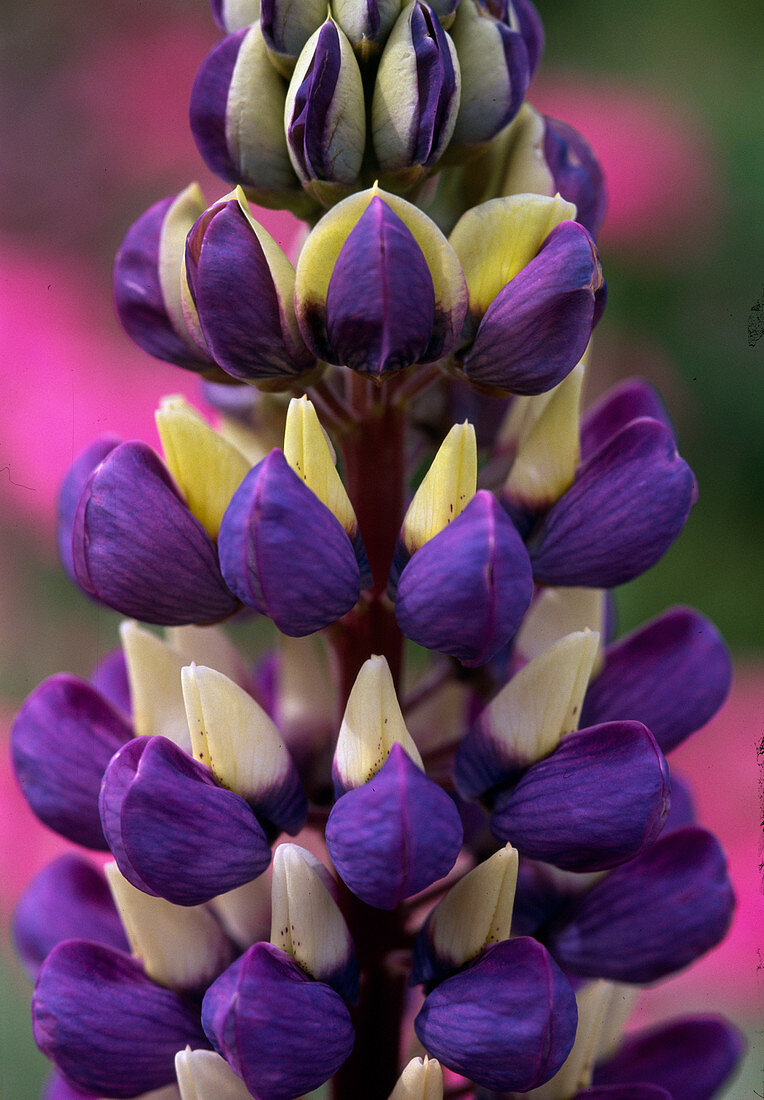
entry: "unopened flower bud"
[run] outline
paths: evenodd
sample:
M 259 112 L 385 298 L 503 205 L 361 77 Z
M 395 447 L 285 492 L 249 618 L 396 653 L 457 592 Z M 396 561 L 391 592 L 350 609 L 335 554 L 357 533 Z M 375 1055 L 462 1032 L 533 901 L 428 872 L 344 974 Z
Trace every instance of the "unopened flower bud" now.
M 328 18 L 306 43 L 298 59 L 286 97 L 284 119 L 289 155 L 296 173 L 305 188 L 325 206 L 335 202 L 353 188 L 361 168 L 366 138 L 366 126 L 363 85 L 357 60 L 344 33 L 332 19 Z
M 402 0 L 333 0 L 332 9 L 334 17 L 361 59 L 365 60 L 377 53 L 386 39 L 401 11 Z
M 311 36 L 319 29 L 326 19 L 327 7 L 325 0 L 302 0 L 296 5 L 287 0 L 260 0 L 260 22 L 271 60 L 278 71 L 288 79 L 294 69 L 297 59 Z
M 198 185 L 193 184 L 177 196 L 164 199 L 152 206 L 129 230 L 117 254 L 114 270 L 114 290 L 116 310 L 126 332 L 143 350 L 158 358 L 209 376 L 220 377 L 201 334 L 189 328 L 184 315 L 181 296 L 181 280 L 186 236 L 196 220 L 204 210 L 204 200 Z
M 475 343 L 464 354 L 467 378 L 521 394 L 541 394 L 562 380 L 580 360 L 604 305 L 604 285 L 598 253 L 587 231 L 572 219 L 576 208 L 558 197 L 551 199 L 533 194 L 492 200 L 465 213 L 449 238 L 463 265 L 470 296 L 469 317 Z
M 301 191 L 290 162 L 283 127 L 283 112 L 287 86 L 270 62 L 260 23 L 253 23 L 228 36 L 210 53 L 198 73 L 192 89 L 190 101 L 190 121 L 193 136 L 202 157 L 209 169 L 232 185 L 242 185 L 254 199 L 265 206 L 290 205 L 290 193 L 301 198 Z
M 461 98 L 452 140 L 457 144 L 474 145 L 488 142 L 515 117 L 523 101 L 530 78 L 528 52 L 522 34 L 508 22 L 495 16 L 492 5 L 476 0 L 461 0 L 454 23 L 450 31 L 458 54 L 461 76 Z
M 455 805 L 442 789 L 425 776 L 420 755 L 406 729 L 386 660 L 373 656 L 361 669 L 349 699 L 338 740 L 333 769 L 336 791 L 341 795 L 333 807 L 326 828 L 326 840 L 333 863 L 346 885 L 363 901 L 377 908 L 392 909 L 403 899 L 417 893 L 449 872 L 454 863 L 464 834 Z
M 211 0 L 212 12 L 214 19 L 221 28 L 229 34 L 250 25 L 258 19 L 260 11 L 260 0 Z
M 413 205 L 376 187 L 342 200 L 321 219 L 306 242 L 297 265 L 295 295 L 298 322 L 306 342 L 318 357 L 373 375 L 438 358 L 454 346 L 462 326 L 466 305 L 465 281 L 455 254 L 433 222 Z
M 313 359 L 301 339 L 294 312 L 294 269 L 281 249 L 267 232 L 252 216 L 245 195 L 238 190 L 210 207 L 197 221 L 188 235 L 185 266 L 187 281 L 186 310 L 198 314 L 198 323 L 215 360 L 227 374 L 239 379 L 252 382 L 298 375 L 313 366 Z
M 374 148 L 383 175 L 402 188 L 410 187 L 435 167 L 451 138 L 456 121 L 460 97 L 460 70 L 455 47 L 433 10 L 420 0 L 416 0 L 401 13 L 385 46 L 379 65 L 372 104 L 372 120 Z

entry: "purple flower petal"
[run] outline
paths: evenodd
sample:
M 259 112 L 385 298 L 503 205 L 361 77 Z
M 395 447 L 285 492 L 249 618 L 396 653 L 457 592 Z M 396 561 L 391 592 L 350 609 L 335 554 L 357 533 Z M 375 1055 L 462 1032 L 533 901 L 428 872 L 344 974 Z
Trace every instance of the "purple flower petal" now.
M 98 811 L 98 796 L 103 774 L 113 754 L 133 737 L 133 731 L 120 714 L 89 684 L 67 674 L 60 674 L 45 681 L 28 697 L 17 715 L 11 730 L 11 753 L 17 780 L 30 806 L 43 823 L 68 839 L 89 848 L 107 849 Z
M 556 959 L 568 972 L 584 977 L 601 977 L 640 985 L 660 979 L 684 967 L 717 944 L 727 932 L 734 907 L 734 897 L 727 873 L 725 858 L 716 838 L 705 830 L 691 825 L 660 838 L 644 854 L 611 872 L 572 905 L 571 911 L 552 925 L 547 942 Z
M 451 135 L 459 102 L 459 92 L 448 38 L 438 18 L 426 4 L 417 1 L 413 7 L 409 19 L 412 45 L 415 59 L 418 92 L 417 109 L 410 131 L 410 164 L 430 168 L 437 163 Z
M 105 774 L 99 802 L 104 831 L 121 873 L 138 889 L 180 905 L 197 905 L 256 878 L 269 866 L 271 853 L 263 830 L 248 804 L 237 795 L 215 784 L 208 770 L 163 737 L 136 738 L 116 755 Z
M 538 12 L 531 0 L 509 0 L 520 28 L 520 32 L 526 45 L 531 79 L 535 73 L 544 48 L 545 40 L 543 25 Z
M 597 450 L 636 418 L 646 417 L 659 421 L 673 434 L 673 427 L 661 397 L 653 387 L 640 379 L 629 379 L 611 389 L 587 411 L 581 422 L 580 442 L 582 459 L 586 460 Z
M 282 452 L 276 448 L 245 477 L 224 515 L 219 536 L 220 562 L 226 582 L 245 604 L 269 616 L 284 634 L 301 637 L 323 628 L 339 619 L 356 604 L 360 594 L 360 574 L 352 543 L 339 521 L 289 466 Z
M 649 731 L 639 722 L 612 722 L 566 735 L 552 754 L 529 768 L 515 786 L 498 797 L 492 809 L 491 830 L 498 839 L 510 840 L 521 854 L 573 871 L 596 871 L 613 867 L 640 853 L 656 839 L 664 825 L 670 802 L 667 764 Z
M 452 138 L 455 144 L 477 145 L 490 140 L 516 116 L 523 102 L 530 78 L 528 49 L 522 34 L 509 22 L 510 16 L 507 2 L 497 4 L 479 1 L 459 6 L 455 24 L 448 30 L 457 49 L 461 72 L 461 86 L 457 119 Z
M 231 615 L 240 605 L 223 582 L 213 541 L 183 502 L 168 473 L 156 454 L 143 443 L 129 442 L 116 447 L 93 472 L 80 499 L 73 526 L 73 563 L 79 585 L 108 606 L 145 622 L 173 625 L 216 622 Z
M 316 1089 L 340 1068 L 352 1050 L 354 1033 L 348 1010 L 341 997 L 326 984 L 311 980 L 285 953 L 269 944 L 257 942 L 210 986 L 203 1000 L 202 1017 L 205 1030 L 218 1052 L 225 1057 L 253 1094 L 261 1100 L 288 1100 Z
M 419 645 L 457 658 L 468 667 L 480 665 L 490 660 L 513 637 L 530 602 L 533 586 L 530 566 L 523 543 L 513 524 L 491 493 L 480 489 L 456 519 L 416 551 L 400 575 L 395 606 L 396 619 L 403 633 Z
M 351 231 L 340 252 L 329 282 L 326 303 L 326 325 L 332 352 L 332 361 L 375 376 L 411 365 L 424 355 L 433 333 L 435 310 L 435 296 L 432 277 L 421 249 L 405 224 L 381 198 L 375 196 Z
M 79 940 L 69 940 L 56 947 L 42 966 L 32 1000 L 33 1033 L 38 1047 L 75 1086 L 98 1096 L 129 1098 L 174 1082 L 174 1055 L 188 1044 L 194 1049 L 209 1047 L 200 1025 L 198 1010 L 186 999 L 148 979 L 138 961 L 112 948 Z
M 94 941 L 128 953 L 130 948 L 108 886 L 102 872 L 81 856 L 71 853 L 61 856 L 38 872 L 19 900 L 14 916 L 13 929 L 16 948 L 30 978 L 34 980 L 45 958 L 58 943 L 74 938 Z
M 198 150 L 207 167 L 215 174 L 232 184 L 247 182 L 242 180 L 239 166 L 232 157 L 226 135 L 226 119 L 229 91 L 240 48 L 250 28 L 244 28 L 225 37 L 208 55 L 197 74 L 192 87 L 189 106 L 190 126 Z
M 336 180 L 332 154 L 332 123 L 336 121 L 334 117 L 333 105 L 341 70 L 342 60 L 338 27 L 328 19 L 320 29 L 311 62 L 302 83 L 297 90 L 291 117 L 287 124 L 287 140 L 296 162 L 295 166 L 300 179 Z
M 71 579 L 77 583 L 72 554 L 72 533 L 75 515 L 82 492 L 92 472 L 121 441 L 117 436 L 105 435 L 97 439 L 78 455 L 61 484 L 57 500 L 57 547 L 61 563 Z
M 285 312 L 264 249 L 236 198 L 214 205 L 198 219 L 188 236 L 186 248 L 186 271 L 204 337 L 216 362 L 230 376 L 247 381 L 298 374 L 312 366 L 314 359 L 301 342 L 290 336 Z
M 579 361 L 587 345 L 598 316 L 598 300 L 603 284 L 599 255 L 587 231 L 576 222 L 564 221 L 549 234 L 537 255 L 497 295 L 481 320 L 473 346 L 466 358 L 465 371 L 470 380 L 498 386 L 513 393 L 530 395 L 544 392 L 561 382 Z
M 630 1081 L 640 1081 L 665 1088 L 674 1100 L 711 1100 L 735 1070 L 745 1050 L 745 1041 L 739 1030 L 718 1016 L 698 1016 L 674 1020 L 626 1037 L 614 1056 L 595 1069 L 594 1081 L 597 1086 L 618 1086 Z
M 577 1023 L 576 997 L 562 972 L 539 942 L 525 937 L 490 946 L 474 965 L 441 983 L 429 994 L 415 1022 L 416 1033 L 428 1053 L 450 1069 L 487 1088 L 500 1092 L 529 1090 L 547 1081 L 561 1066 L 573 1045 Z
M 62 1077 L 58 1074 L 54 1072 L 50 1077 L 46 1088 L 42 1096 L 42 1100 L 90 1100 L 92 1093 L 85 1093 L 75 1088 L 71 1085 Z
M 194 350 L 176 331 L 162 291 L 159 272 L 160 241 L 165 218 L 178 197 L 170 196 L 151 206 L 130 228 L 116 256 L 114 270 L 114 295 L 117 314 L 129 337 L 147 353 L 161 360 L 198 372 L 207 372 L 212 362 L 199 349 Z
M 90 676 L 90 681 L 93 687 L 110 703 L 119 711 L 127 717 L 131 716 L 132 708 L 128 675 L 124 651 L 120 648 L 115 648 L 100 660 Z
M 346 885 L 365 903 L 381 909 L 393 909 L 400 901 L 417 893 L 448 873 L 456 860 L 463 838 L 461 820 L 453 801 L 414 764 L 400 745 L 395 743 L 383 767 L 365 784 L 344 794 L 334 805 L 326 825 L 326 841 L 333 863 Z
M 673 771 L 670 772 L 671 795 L 671 806 L 663 828 L 663 835 L 667 835 L 671 831 L 697 823 L 695 810 L 693 793 L 687 781 Z
M 585 227 L 592 237 L 596 238 L 606 213 L 607 197 L 603 173 L 594 153 L 585 138 L 569 124 L 545 116 L 544 157 L 553 177 L 555 190 L 566 200 L 575 204 L 577 209 L 576 220 Z
M 527 542 L 535 578 L 538 583 L 561 586 L 614 587 L 635 578 L 656 563 L 681 532 L 697 494 L 694 474 L 678 454 L 669 430 L 656 421 L 642 417 L 629 424 L 581 465 L 572 486 L 555 504 Z
M 581 721 L 587 725 L 620 718 L 632 718 L 648 725 L 664 752 L 670 751 L 711 719 L 726 699 L 731 684 L 732 668 L 728 650 L 713 624 L 691 608 L 676 607 L 651 621 L 606 650 L 604 668 L 586 692 Z

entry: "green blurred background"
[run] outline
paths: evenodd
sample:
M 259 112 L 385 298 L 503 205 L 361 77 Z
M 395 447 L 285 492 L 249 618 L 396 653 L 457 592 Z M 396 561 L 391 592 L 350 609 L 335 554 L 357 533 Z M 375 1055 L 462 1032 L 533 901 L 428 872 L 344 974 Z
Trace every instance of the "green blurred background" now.
M 682 452 L 697 473 L 702 495 L 682 537 L 659 565 L 618 594 L 624 630 L 674 603 L 690 603 L 708 614 L 722 630 L 740 662 L 761 659 L 764 558 L 764 334 L 764 225 L 764 145 L 762 131 L 764 21 L 751 4 L 730 0 L 642 0 L 638 2 L 538 0 L 548 37 L 538 92 L 543 107 L 595 104 L 601 114 L 596 131 L 614 139 L 624 174 L 651 142 L 666 145 L 678 125 L 687 141 L 664 177 L 649 183 L 671 199 L 628 222 L 628 204 L 620 204 L 620 221 L 603 233 L 602 248 L 610 299 L 596 342 L 594 389 L 630 373 L 644 373 L 662 388 L 680 435 Z M 93 331 L 135 358 L 110 315 L 110 267 L 125 227 L 150 203 L 199 176 L 215 194 L 209 175 L 200 170 L 184 118 L 192 75 L 218 36 L 204 0 L 68 0 L 4 0 L 3 119 L 2 207 L 0 234 L 17 255 L 28 252 L 44 274 L 26 315 L 7 308 L 7 325 L 45 325 L 44 258 L 72 264 L 74 286 L 87 273 Z M 55 564 L 51 523 L 24 510 L 24 493 L 9 496 L 0 536 L 4 567 L 0 591 L 0 693 L 6 718 L 38 681 L 63 667 L 83 676 L 115 639 L 118 618 L 81 600 Z M 46 1066 L 33 1047 L 28 1024 L 28 989 L 11 958 L 4 924 L 0 968 L 0 1093 L 11 1100 L 37 1098 Z M 619 105 L 647 103 L 647 145 L 624 146 Z M 729 1096 L 746 1097 L 764 1093 L 754 1062 Z M 47 447 L 46 424 L 28 423 L 28 435 L 44 458 Z M 133 401 L 132 377 L 114 383 L 115 401 Z M 13 415 L 14 362 L 6 362 L 8 415 Z M 6 263 L 0 283 L 14 290 L 14 267 Z M 156 395 L 166 391 L 168 374 L 159 371 Z M 18 843 L 6 821 L 3 844 Z M 0 435 L 0 468 L 9 464 Z M 577 116 L 570 120 L 595 139 Z

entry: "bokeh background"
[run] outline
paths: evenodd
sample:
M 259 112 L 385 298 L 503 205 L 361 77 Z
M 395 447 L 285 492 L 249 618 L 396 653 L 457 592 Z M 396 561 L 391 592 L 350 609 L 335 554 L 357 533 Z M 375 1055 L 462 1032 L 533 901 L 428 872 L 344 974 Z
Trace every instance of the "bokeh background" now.
M 729 940 L 695 968 L 643 996 L 638 1019 L 646 1021 L 686 1010 L 726 1012 L 747 1031 L 751 1048 L 743 1071 L 726 1095 L 730 1100 L 764 1095 L 760 864 L 760 803 L 756 749 L 764 734 L 764 508 L 764 218 L 764 144 L 762 137 L 764 23 L 748 0 L 537 0 L 547 31 L 546 59 L 530 97 L 536 105 L 582 130 L 601 157 L 609 180 L 610 212 L 600 239 L 611 298 L 597 337 L 591 397 L 619 378 L 638 373 L 660 386 L 678 429 L 682 451 L 697 473 L 702 495 L 681 539 L 657 567 L 618 593 L 623 631 L 674 603 L 691 603 L 715 620 L 731 645 L 738 668 L 732 698 L 724 712 L 677 754 L 695 787 L 703 821 L 722 835 L 729 853 L 740 908 Z M 131 346 L 112 315 L 109 268 L 126 227 L 151 203 L 197 177 L 211 200 L 225 189 L 201 167 L 187 127 L 187 96 L 197 68 L 218 37 L 205 0 L 2 0 L 1 27 L 0 292 L 0 762 L 0 1076 L 2 1097 L 27 1100 L 38 1097 L 46 1066 L 32 1044 L 28 1020 L 29 989 L 14 961 L 7 924 L 16 898 L 35 870 L 63 846 L 27 812 L 7 766 L 6 734 L 14 709 L 39 680 L 63 668 L 84 676 L 114 642 L 118 617 L 93 607 L 75 592 L 56 563 L 52 520 L 56 486 L 77 451 L 103 430 L 155 442 L 153 411 L 160 394 L 182 391 L 196 399 L 196 382 L 181 372 L 151 361 Z M 289 227 L 271 216 L 267 223 L 284 243 Z

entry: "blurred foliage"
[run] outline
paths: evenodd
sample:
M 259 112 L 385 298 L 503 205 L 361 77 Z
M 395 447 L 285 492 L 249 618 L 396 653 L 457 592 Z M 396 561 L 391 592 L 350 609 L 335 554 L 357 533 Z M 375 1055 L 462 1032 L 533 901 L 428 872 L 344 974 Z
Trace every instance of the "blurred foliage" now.
M 659 268 L 625 255 L 604 254 L 610 296 L 602 329 L 644 338 L 664 349 L 680 375 L 684 409 L 669 401 L 671 414 L 680 421 L 680 449 L 698 476 L 700 500 L 679 542 L 659 565 L 618 594 L 626 629 L 671 603 L 692 603 L 714 618 L 735 652 L 762 650 L 761 612 L 764 583 L 764 339 L 749 347 L 748 322 L 752 307 L 764 297 L 764 217 L 764 145 L 761 126 L 763 23 L 742 0 L 714 3 L 695 0 L 640 0 L 639 5 L 592 0 L 585 4 L 543 0 L 540 6 L 547 33 L 546 66 L 552 70 L 606 76 L 626 85 L 645 88 L 690 111 L 706 131 L 718 155 L 723 189 L 721 221 L 701 255 Z

